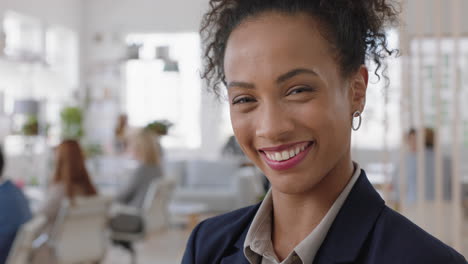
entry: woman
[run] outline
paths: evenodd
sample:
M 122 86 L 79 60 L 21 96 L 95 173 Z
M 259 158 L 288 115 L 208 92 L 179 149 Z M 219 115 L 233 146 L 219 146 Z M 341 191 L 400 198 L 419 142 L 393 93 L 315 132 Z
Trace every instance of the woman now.
M 408 147 L 408 152 L 405 157 L 405 162 L 407 177 L 406 204 L 411 206 L 415 204 L 417 200 L 418 194 L 417 182 L 418 168 L 417 132 L 415 128 L 411 128 L 407 134 L 406 139 L 406 143 Z M 435 158 L 434 143 L 435 133 L 432 128 L 428 127 L 424 129 L 424 147 L 423 152 L 425 168 L 425 201 L 434 201 L 435 197 Z M 443 155 L 442 160 L 442 179 L 443 200 L 449 201 L 452 197 L 451 190 L 451 159 Z M 397 168 L 396 172 L 400 172 Z M 395 177 L 398 180 L 397 174 Z
M 69 199 L 72 203 L 76 197 L 83 196 L 92 196 L 97 194 L 96 188 L 94 186 L 86 169 L 83 153 L 77 141 L 73 140 L 65 140 L 56 148 L 56 163 L 53 178 L 48 188 L 46 200 L 38 211 L 40 214 L 44 214 L 47 218 L 50 226 L 53 224 L 60 208 L 61 202 L 65 199 Z
M 182 263 L 419 263 L 466 263 L 462 256 L 387 207 L 369 182 L 364 171 L 352 160 L 350 151 L 351 129 L 358 130 L 365 104 L 368 74 L 365 62 L 367 58 L 380 66 L 384 58 L 393 53 L 387 46 L 384 29 L 398 18 L 395 9 L 387 0 L 210 0 L 210 11 L 205 16 L 201 32 L 207 44 L 205 77 L 218 94 L 221 83 L 226 85 L 230 108 L 231 121 L 235 135 L 243 151 L 264 173 L 271 183 L 271 190 L 261 204 L 246 208 L 207 220 L 196 227 L 189 240 Z
M 60 209 L 63 200 L 68 199 L 72 205 L 77 197 L 93 196 L 97 194 L 96 188 L 91 181 L 90 177 L 86 169 L 82 150 L 76 140 L 65 140 L 56 148 L 56 163 L 53 178 L 48 188 L 46 200 L 38 211 L 38 214 L 42 214 L 46 216 L 47 222 L 44 232 L 49 233 L 52 229 Z M 33 255 L 33 259 L 32 263 L 54 263 L 53 253 L 46 243 L 44 246 L 38 249 Z
M 120 114 L 118 117 L 117 124 L 114 131 L 114 143 L 113 145 L 114 149 L 114 153 L 119 154 L 124 154 L 127 148 L 127 121 L 128 119 L 126 114 Z
M 116 199 L 118 203 L 133 207 L 140 209 L 143 205 L 147 190 L 153 180 L 160 178 L 162 176 L 160 156 L 155 140 L 155 134 L 147 129 L 139 130 L 130 142 L 130 149 L 139 164 L 126 187 L 118 194 Z M 115 231 L 138 232 L 142 229 L 142 224 L 141 219 L 135 219 L 134 217 L 116 212 L 116 216 L 112 218 L 110 225 Z

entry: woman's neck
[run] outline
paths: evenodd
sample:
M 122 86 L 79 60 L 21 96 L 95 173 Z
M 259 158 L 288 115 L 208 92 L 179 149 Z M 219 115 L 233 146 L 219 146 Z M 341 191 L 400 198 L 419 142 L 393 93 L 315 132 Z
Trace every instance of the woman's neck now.
M 292 250 L 314 230 L 324 217 L 340 194 L 346 186 L 353 174 L 354 165 L 349 157 L 349 162 L 347 161 L 335 167 L 309 192 L 298 194 L 285 194 L 272 189 L 273 201 L 273 221 L 272 240 L 275 250 L 280 260 L 285 258 Z

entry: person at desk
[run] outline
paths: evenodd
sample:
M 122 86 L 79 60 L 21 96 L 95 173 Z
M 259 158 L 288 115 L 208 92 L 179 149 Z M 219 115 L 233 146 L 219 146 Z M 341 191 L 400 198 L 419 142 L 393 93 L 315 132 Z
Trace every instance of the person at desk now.
M 465 258 L 456 251 L 430 235 L 387 206 L 368 180 L 366 174 L 351 157 L 351 132 L 360 128 L 365 105 L 369 73 L 365 64 L 368 59 L 378 66 L 374 72 L 378 75 L 385 58 L 394 53 L 387 45 L 386 28 L 399 18 L 392 0 L 210 0 L 208 13 L 204 16 L 201 35 L 205 37 L 205 70 L 202 74 L 218 94 L 227 93 L 233 130 L 242 150 L 257 167 L 261 169 L 271 182 L 271 189 L 262 203 L 203 221 L 193 231 L 188 241 L 182 263 L 264 264 L 269 263 L 314 264 L 348 263 L 371 264 L 419 263 L 432 264 L 441 263 L 466 264 Z
M 97 195 L 97 190 L 91 180 L 86 168 L 82 150 L 78 142 L 74 140 L 65 140 L 56 148 L 56 160 L 55 171 L 52 180 L 49 184 L 45 201 L 40 207 L 37 214 L 44 214 L 47 218 L 50 226 L 55 220 L 61 206 L 61 202 L 65 199 L 73 201 L 76 196 L 92 196 Z
M 151 131 L 147 129 L 141 129 L 130 139 L 130 150 L 138 165 L 127 185 L 118 193 L 115 199 L 118 204 L 121 204 L 139 209 L 143 207 L 143 204 L 146 193 L 152 181 L 161 177 L 162 177 L 161 162 L 159 149 L 156 144 L 155 137 L 156 135 Z M 111 228 L 117 231 L 134 232 L 138 232 L 142 227 L 141 219 L 128 216 L 117 212 L 115 216 L 111 219 L 110 224 Z
M 4 159 L 2 150 L 0 148 L 0 263 L 5 263 L 14 240 L 18 231 L 21 226 L 32 218 L 32 216 L 28 201 L 23 192 L 10 181 L 3 177 Z
M 52 180 L 49 185 L 46 193 L 46 197 L 44 203 L 40 207 L 37 214 L 42 214 L 47 217 L 47 222 L 44 233 L 49 233 L 54 224 L 60 209 L 62 201 L 65 199 L 72 201 L 77 197 L 84 196 L 92 196 L 97 195 L 97 190 L 91 180 L 86 168 L 82 150 L 78 142 L 74 140 L 64 140 L 56 149 L 55 171 Z M 33 256 L 33 263 L 52 263 L 53 259 L 50 250 L 45 243 L 43 247 L 38 249 Z

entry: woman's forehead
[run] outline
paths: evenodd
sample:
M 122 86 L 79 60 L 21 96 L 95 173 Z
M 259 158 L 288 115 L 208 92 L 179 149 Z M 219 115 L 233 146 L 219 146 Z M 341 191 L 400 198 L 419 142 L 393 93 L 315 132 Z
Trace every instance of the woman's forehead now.
M 294 68 L 308 68 L 318 72 L 323 71 L 324 66 L 337 67 L 335 63 L 329 48 L 328 43 L 323 37 L 318 30 L 317 25 L 312 17 L 305 15 L 286 15 L 273 13 L 262 15 L 261 17 L 247 20 L 240 25 L 232 32 L 227 44 L 224 62 L 224 67 L 226 78 L 246 78 L 250 76 L 259 74 L 280 75 Z

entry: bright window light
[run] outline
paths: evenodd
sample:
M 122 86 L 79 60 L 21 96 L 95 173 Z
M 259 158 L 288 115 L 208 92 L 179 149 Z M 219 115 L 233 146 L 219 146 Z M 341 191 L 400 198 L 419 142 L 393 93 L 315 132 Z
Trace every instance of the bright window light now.
M 125 80 L 124 105 L 131 126 L 143 126 L 155 120 L 168 120 L 174 124 L 167 136 L 163 137 L 163 145 L 168 148 L 200 148 L 201 140 L 200 113 L 201 89 L 201 81 L 199 76 L 200 60 L 200 39 L 198 33 L 171 33 L 169 34 L 132 34 L 127 36 L 127 45 L 137 43 L 142 45 L 139 54 L 139 59 L 128 60 L 125 67 Z M 164 68 L 168 66 L 163 59 L 156 59 L 156 50 L 165 47 L 171 61 L 178 63 L 178 71 L 165 71 Z

